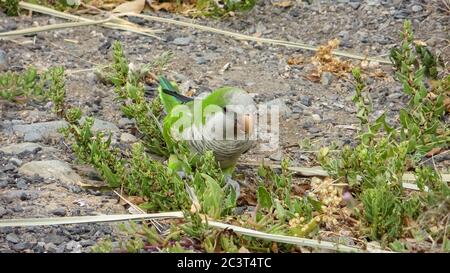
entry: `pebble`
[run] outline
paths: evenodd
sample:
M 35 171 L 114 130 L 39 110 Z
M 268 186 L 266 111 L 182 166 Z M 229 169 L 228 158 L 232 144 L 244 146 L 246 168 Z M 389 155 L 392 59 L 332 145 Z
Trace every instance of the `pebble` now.
M 413 5 L 411 9 L 412 9 L 413 12 L 419 12 L 423 10 L 422 6 L 420 5 Z
M 6 239 L 7 241 L 15 244 L 20 242 L 20 240 L 18 236 L 19 235 L 17 235 L 14 233 L 9 233 L 6 237 Z
M 121 118 L 120 120 L 119 118 L 118 124 L 119 128 L 126 128 L 126 127 L 134 124 L 134 121 L 130 119 L 126 118 Z
M 290 108 L 288 107 L 286 103 L 286 99 L 278 98 L 276 99 L 275 99 L 265 103 L 268 107 L 269 112 L 270 110 L 270 108 L 273 107 L 278 107 L 279 111 L 280 114 L 285 116 L 290 114 L 292 112 Z
M 28 185 L 26 180 L 22 178 L 19 178 L 16 183 L 16 187 L 19 189 L 24 190 L 28 189 Z
M 10 162 L 15 165 L 18 166 L 19 166 L 24 162 L 16 157 L 13 157 L 9 159 L 9 163 Z
M 316 114 L 312 114 L 311 116 L 314 121 L 317 122 L 319 122 L 323 119 L 319 116 L 321 115 Z
M 281 161 L 283 156 L 283 153 L 280 151 L 278 151 L 274 153 L 269 156 L 269 160 L 270 159 L 274 161 Z
M 190 44 L 192 39 L 189 37 L 177 37 L 179 38 L 175 38 L 172 42 L 174 44 L 180 46 L 186 46 Z
M 66 209 L 62 207 L 55 209 L 51 211 L 51 213 L 57 216 L 65 216 L 67 213 Z
M 0 49 L 0 71 L 5 71 L 7 70 L 9 66 L 8 62 L 8 58 L 6 52 Z
M 330 85 L 333 79 L 333 74 L 329 72 L 323 72 L 321 78 L 321 84 L 326 86 Z
M 22 251 L 24 250 L 33 248 L 33 246 L 34 244 L 30 242 L 21 242 L 19 243 L 18 243 L 12 246 L 12 249 L 16 251 Z
M 304 106 L 310 107 L 312 104 L 312 98 L 308 96 L 301 96 L 300 99 L 301 104 L 306 105 Z
M 360 2 L 350 2 L 349 5 L 355 10 L 357 10 L 360 6 Z
M 64 121 L 51 121 L 49 122 L 44 122 L 28 124 L 23 124 L 13 125 L 13 131 L 16 133 L 20 133 L 24 135 L 24 141 L 30 142 L 39 141 L 48 136 L 52 135 L 57 134 L 59 129 L 66 126 L 68 124 Z
M 5 208 L 1 207 L 0 208 L 0 218 L 7 214 L 8 212 Z
M 50 253 L 56 253 L 58 249 L 56 245 L 53 243 L 48 243 L 44 245 L 45 252 L 46 251 Z
M 65 238 L 65 237 L 59 235 L 53 234 L 48 234 L 48 235 L 44 237 L 43 241 L 47 243 L 52 243 L 56 245 L 58 245 L 64 242 Z
M 68 163 L 62 161 L 56 160 L 44 160 L 42 161 L 32 161 L 27 163 L 23 165 L 19 168 L 19 174 L 30 176 L 36 175 L 45 179 L 58 179 L 63 182 L 66 183 L 76 184 L 82 181 L 82 178 L 72 169 Z
M 120 141 L 124 143 L 133 143 L 137 141 L 137 139 L 134 135 L 127 133 L 122 133 L 120 136 Z

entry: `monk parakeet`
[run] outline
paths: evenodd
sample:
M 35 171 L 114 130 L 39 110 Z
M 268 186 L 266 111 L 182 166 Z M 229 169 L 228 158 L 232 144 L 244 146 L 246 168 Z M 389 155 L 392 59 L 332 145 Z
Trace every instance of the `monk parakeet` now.
M 164 119 L 163 124 L 163 135 L 170 150 L 177 141 L 186 141 L 191 151 L 198 154 L 203 154 L 207 151 L 212 151 L 220 167 L 227 173 L 231 174 L 240 155 L 246 152 L 252 147 L 254 140 L 256 113 L 256 106 L 251 96 L 245 91 L 241 89 L 232 87 L 223 87 L 217 89 L 200 99 L 183 96 L 177 90 L 176 85 L 170 82 L 165 77 L 160 77 L 159 94 L 167 115 Z

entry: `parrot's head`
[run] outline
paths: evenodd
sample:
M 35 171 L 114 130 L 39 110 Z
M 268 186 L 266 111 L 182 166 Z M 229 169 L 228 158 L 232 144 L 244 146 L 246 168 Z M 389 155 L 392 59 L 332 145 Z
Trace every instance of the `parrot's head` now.
M 256 120 L 256 114 L 257 110 L 253 99 L 247 92 L 243 91 L 241 92 L 233 92 L 230 96 L 229 102 L 224 108 L 226 113 L 230 114 L 234 117 L 233 119 L 235 135 L 243 135 L 247 137 L 251 136 L 255 130 Z

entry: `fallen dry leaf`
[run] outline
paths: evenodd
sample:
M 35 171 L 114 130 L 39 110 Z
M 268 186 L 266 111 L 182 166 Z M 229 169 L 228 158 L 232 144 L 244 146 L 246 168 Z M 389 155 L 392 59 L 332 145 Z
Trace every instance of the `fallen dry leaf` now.
M 293 4 L 293 2 L 291 1 L 283 1 L 279 2 L 275 2 L 271 4 L 276 7 L 287 8 L 292 6 Z
M 304 63 L 304 58 L 301 56 L 293 56 L 289 58 L 287 62 L 289 66 L 290 65 L 298 65 Z
M 444 152 L 444 149 L 440 147 L 435 147 L 437 148 L 434 148 L 427 153 L 426 156 L 427 157 L 429 157 L 427 158 L 440 154 L 443 150 Z
M 311 62 L 315 68 L 311 70 L 309 74 L 306 78 L 310 80 L 315 82 L 320 81 L 323 72 L 330 72 L 335 74 L 338 76 L 345 76 L 351 71 L 352 67 L 351 63 L 348 61 L 342 61 L 337 57 L 333 56 L 332 51 L 339 46 L 339 39 L 335 39 L 328 42 L 327 45 L 323 45 L 319 47 L 315 55 L 311 58 Z M 366 66 L 369 66 L 368 62 Z
M 135 1 L 126 2 L 116 7 L 112 12 L 119 13 L 133 13 L 140 14 L 144 8 L 145 6 L 146 1 L 144 0 L 133 0 Z
M 144 198 L 139 196 L 129 196 L 127 197 L 128 201 L 129 201 L 135 205 L 139 205 L 144 203 L 146 202 Z
M 165 10 L 166 11 L 172 12 L 176 11 L 177 7 L 177 6 L 176 2 L 164 2 L 160 3 L 154 3 L 150 4 L 150 7 L 155 11 Z

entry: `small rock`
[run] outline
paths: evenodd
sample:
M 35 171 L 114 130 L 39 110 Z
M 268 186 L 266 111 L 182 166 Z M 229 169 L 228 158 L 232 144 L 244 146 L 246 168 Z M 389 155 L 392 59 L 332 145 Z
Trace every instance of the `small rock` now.
M 420 5 L 413 5 L 411 9 L 412 9 L 413 12 L 419 12 L 423 10 L 422 6 Z
M 43 242 L 38 242 L 34 247 L 34 249 L 33 247 L 34 252 L 39 253 L 43 253 L 45 250 L 44 245 L 45 247 L 45 243 Z
M 137 141 L 137 139 L 134 135 L 127 133 L 122 133 L 120 137 L 120 141 L 124 143 L 133 143 Z
M 65 216 L 67 213 L 66 209 L 62 207 L 55 209 L 51 211 L 51 213 L 57 216 Z
M 2 50 L 0 50 L 0 71 L 5 71 L 7 70 L 9 66 L 8 62 L 8 58 L 6 52 Z
M 321 77 L 321 81 L 322 85 L 329 86 L 333 79 L 333 74 L 329 72 L 323 72 Z
M 269 159 L 276 161 L 281 161 L 282 159 L 282 157 L 283 155 L 281 151 L 278 151 L 274 153 L 269 156 Z
M 192 39 L 189 37 L 177 37 L 179 38 L 175 38 L 172 42 L 174 44 L 180 46 L 186 46 L 190 44 Z
M 28 185 L 26 180 L 22 178 L 19 178 L 16 183 L 16 187 L 19 189 L 26 190 L 24 189 L 28 189 Z
M 21 207 L 23 206 L 21 206 L 17 204 L 18 205 L 15 205 L 12 209 L 12 211 L 19 213 L 24 211 L 25 210 Z
M 342 31 L 337 34 L 341 37 L 342 41 L 348 41 L 350 36 L 349 31 Z
M 48 243 L 44 245 L 45 252 L 46 251 L 50 253 L 56 253 L 57 251 L 57 246 L 53 243 Z
M 38 175 L 40 177 L 45 178 L 49 178 L 58 179 L 65 183 L 76 184 L 82 181 L 82 178 L 74 171 L 72 169 L 68 163 L 62 161 L 56 160 L 45 160 L 43 161 L 32 161 L 27 163 L 23 165 L 19 168 L 19 174 L 30 176 Z
M 302 104 L 309 107 L 312 105 L 312 101 L 311 97 L 307 96 L 302 96 L 300 99 L 301 104 Z
M 62 244 L 58 246 L 56 250 L 56 253 L 64 253 L 66 247 L 65 244 Z
M 47 243 L 47 244 L 52 243 L 56 245 L 58 245 L 64 242 L 65 238 L 65 237 L 58 235 L 51 233 L 53 234 L 49 234 L 45 237 L 44 237 L 43 241 Z
M 13 131 L 16 133 L 20 133 L 24 135 L 24 141 L 32 142 L 41 140 L 45 137 L 52 135 L 57 134 L 59 129 L 66 126 L 68 124 L 64 121 L 51 121 L 49 122 L 44 122 L 28 124 L 23 124 L 13 125 Z
M 9 233 L 6 237 L 6 239 L 7 241 L 15 244 L 20 242 L 20 240 L 18 236 L 19 235 L 17 235 L 14 233 Z
M 203 57 L 199 57 L 196 59 L 196 63 L 200 65 L 202 65 L 208 63 L 209 60 Z
M 0 150 L 6 154 L 13 154 L 17 155 L 26 152 L 34 154 L 35 153 L 42 149 L 42 146 L 36 143 L 28 142 L 24 142 L 22 143 L 13 144 L 3 147 L 1 147 Z
M 0 218 L 7 214 L 9 212 L 7 210 L 2 207 L 0 207 Z
M 73 240 L 69 241 L 66 245 L 66 249 L 70 251 L 74 249 L 79 245 L 81 246 L 80 243 L 77 242 Z
M 278 99 L 275 99 L 265 103 L 268 107 L 268 111 L 270 111 L 272 107 L 278 107 L 279 111 L 280 114 L 285 116 L 291 114 L 292 111 L 291 110 L 286 104 L 286 99 L 276 98 Z
M 0 200 L 2 200 L 8 204 L 18 200 L 18 199 L 22 201 L 29 200 L 37 198 L 38 194 L 38 192 L 34 191 L 14 190 L 10 190 L 1 194 L 0 195 Z
M 18 243 L 12 246 L 12 249 L 16 251 L 22 251 L 24 250 L 33 248 L 33 243 L 29 242 L 22 242 Z
M 10 162 L 15 165 L 18 166 L 20 166 L 23 162 L 23 161 L 15 157 L 13 157 L 9 159 L 9 163 Z
M 316 114 L 312 114 L 311 116 L 314 121 L 316 122 L 320 122 L 322 120 L 320 116 L 321 115 Z
M 126 128 L 126 127 L 134 124 L 134 121 L 130 119 L 126 118 L 121 118 L 118 122 L 119 129 L 120 128 Z
M 0 172 L 4 172 L 11 171 L 16 169 L 16 166 L 15 165 L 11 163 L 7 163 L 5 166 L 1 167 L 0 168 Z
M 84 247 L 91 246 L 95 245 L 95 241 L 91 240 L 81 240 L 79 243 Z
M 355 10 L 357 10 L 360 6 L 360 2 L 350 2 L 349 5 Z

